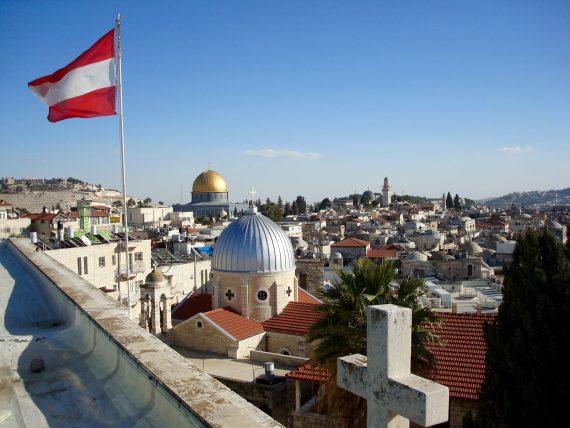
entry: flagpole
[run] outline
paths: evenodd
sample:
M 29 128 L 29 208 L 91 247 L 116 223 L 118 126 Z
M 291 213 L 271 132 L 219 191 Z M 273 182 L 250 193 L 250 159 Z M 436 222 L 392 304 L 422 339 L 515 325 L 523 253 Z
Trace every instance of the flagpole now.
M 131 297 L 130 282 L 130 274 L 131 270 L 128 245 L 129 247 L 127 204 L 126 182 L 125 163 L 124 137 L 123 124 L 122 80 L 121 65 L 121 50 L 120 27 L 121 15 L 118 13 L 116 20 L 116 46 L 117 82 L 119 112 L 119 130 L 120 136 L 121 158 L 122 184 L 122 188 L 124 208 L 124 217 L 123 221 L 124 225 L 125 241 L 125 254 L 126 262 L 127 284 L 127 295 L 128 315 L 129 319 L 132 319 Z M 120 292 L 120 281 L 119 283 L 119 294 Z M 120 265 L 119 267 L 119 274 L 120 272 Z

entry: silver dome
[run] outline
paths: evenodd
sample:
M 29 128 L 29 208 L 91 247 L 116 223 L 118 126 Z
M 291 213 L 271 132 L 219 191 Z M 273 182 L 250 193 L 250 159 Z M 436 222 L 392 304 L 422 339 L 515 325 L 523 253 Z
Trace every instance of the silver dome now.
M 295 270 L 294 252 L 289 238 L 282 228 L 270 219 L 258 213 L 251 213 L 243 215 L 227 227 L 220 235 L 214 247 L 212 270 L 231 272 L 278 272 Z

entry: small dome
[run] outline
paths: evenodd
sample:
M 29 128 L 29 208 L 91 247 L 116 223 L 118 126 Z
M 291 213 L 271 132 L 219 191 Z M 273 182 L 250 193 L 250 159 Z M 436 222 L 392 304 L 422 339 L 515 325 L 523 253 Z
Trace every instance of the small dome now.
M 228 191 L 226 182 L 222 176 L 216 172 L 212 170 L 206 170 L 197 177 L 194 181 L 192 189 L 192 192 L 202 193 L 205 192 L 224 193 Z
M 467 252 L 472 255 L 479 255 L 481 254 L 483 250 L 482 249 L 478 244 L 473 241 L 466 241 L 461 247 L 462 250 Z
M 341 259 L 343 258 L 342 254 L 338 252 L 334 252 L 333 254 L 332 252 L 331 259 Z
M 146 276 L 145 283 L 147 285 L 158 285 L 163 283 L 167 281 L 166 277 L 160 271 L 155 268 L 154 267 L 153 271 Z
M 249 213 L 243 215 L 227 227 L 220 235 L 215 245 L 212 266 L 213 270 L 229 272 L 283 272 L 295 270 L 295 263 L 294 252 L 289 238 L 282 228 L 270 219 L 258 213 Z
M 551 229 L 563 229 L 563 226 L 559 223 L 555 221 L 550 221 L 548 224 L 548 228 Z
M 368 201 L 372 201 L 376 199 L 374 192 L 370 191 L 372 190 L 368 190 L 364 192 L 363 193 L 362 195 L 364 198 L 365 196 Z
M 428 260 L 428 256 L 425 254 L 416 250 L 405 255 L 404 258 L 405 261 L 422 261 L 424 262 Z

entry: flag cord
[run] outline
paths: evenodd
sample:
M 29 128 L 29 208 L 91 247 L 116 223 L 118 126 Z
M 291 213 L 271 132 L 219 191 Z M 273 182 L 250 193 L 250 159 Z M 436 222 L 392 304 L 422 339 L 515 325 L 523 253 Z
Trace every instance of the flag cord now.
M 118 100 L 119 108 L 119 126 L 121 153 L 122 188 L 124 210 L 123 217 L 125 241 L 126 274 L 127 280 L 127 295 L 128 317 L 132 320 L 131 294 L 130 283 L 130 277 L 131 269 L 129 255 L 129 233 L 128 226 L 127 203 L 126 183 L 125 162 L 124 137 L 123 126 L 123 113 L 122 90 L 121 56 L 121 50 L 120 27 L 121 15 L 118 13 L 116 20 L 116 55 Z M 119 295 L 120 293 L 120 266 L 119 268 Z

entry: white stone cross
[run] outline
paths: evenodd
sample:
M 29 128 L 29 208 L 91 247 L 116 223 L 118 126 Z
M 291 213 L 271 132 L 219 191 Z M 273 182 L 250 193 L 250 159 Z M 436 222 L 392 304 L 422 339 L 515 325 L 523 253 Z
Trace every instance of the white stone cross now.
M 252 185 L 250 192 L 249 192 L 251 196 L 252 200 L 253 200 L 254 197 L 257 192 L 257 190 L 256 192 L 254 188 Z
M 337 385 L 367 400 L 367 426 L 377 428 L 400 428 L 409 427 L 409 419 L 422 426 L 429 426 L 447 421 L 449 406 L 449 391 L 446 387 L 410 373 L 411 357 L 411 329 L 412 311 L 408 308 L 389 304 L 368 307 L 367 340 L 368 357 L 358 354 L 337 359 Z

